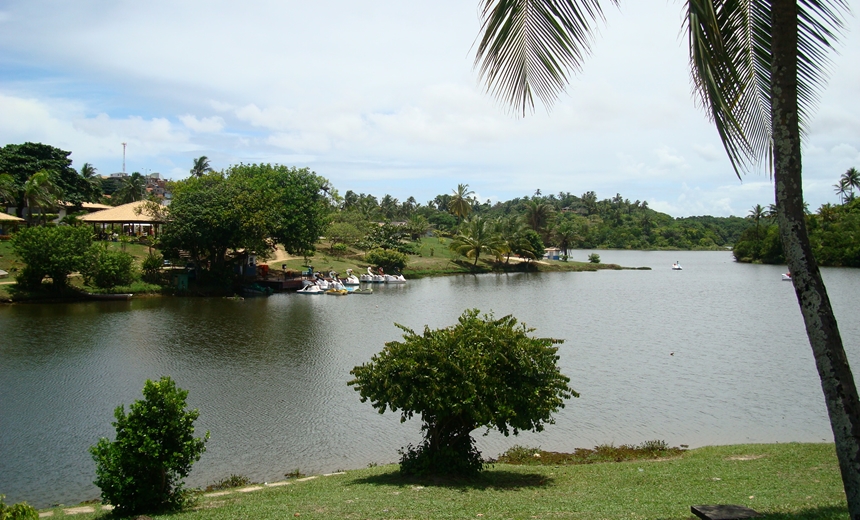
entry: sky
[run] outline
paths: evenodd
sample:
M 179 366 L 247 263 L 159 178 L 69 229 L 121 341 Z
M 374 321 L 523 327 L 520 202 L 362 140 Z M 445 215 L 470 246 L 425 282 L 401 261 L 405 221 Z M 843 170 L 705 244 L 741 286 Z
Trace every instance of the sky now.
M 680 0 L 623 1 L 620 10 L 609 6 L 596 34 L 591 55 L 556 103 L 522 117 L 486 92 L 473 65 L 481 20 L 477 1 L 441 0 L 430 2 L 320 0 L 316 1 L 147 0 L 1 0 L 0 5 L 0 145 L 38 141 L 70 151 L 76 168 L 89 161 L 103 176 L 123 170 L 123 142 L 126 172 L 159 173 L 170 180 L 187 178 L 194 159 L 205 154 L 216 171 L 240 163 L 273 163 L 309 168 L 329 180 L 341 195 L 348 191 L 427 202 L 466 183 L 480 201 L 497 202 L 542 193 L 595 191 L 600 200 L 615 196 L 648 201 L 651 208 L 678 217 L 695 215 L 746 216 L 754 205 L 773 203 L 773 186 L 766 170 L 736 177 L 714 129 L 692 93 Z M 838 201 L 833 186 L 847 169 L 860 164 L 860 21 L 849 15 L 846 32 L 833 57 L 830 78 L 809 121 L 804 150 L 804 192 L 810 209 Z M 847 0 L 855 13 L 860 12 L 860 0 Z

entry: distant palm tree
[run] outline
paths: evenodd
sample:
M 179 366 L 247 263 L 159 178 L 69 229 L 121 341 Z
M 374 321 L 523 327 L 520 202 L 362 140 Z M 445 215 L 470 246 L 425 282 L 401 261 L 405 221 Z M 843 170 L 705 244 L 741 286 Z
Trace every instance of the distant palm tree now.
M 754 221 L 756 228 L 756 234 L 757 238 L 760 237 L 760 228 L 759 224 L 761 219 L 765 218 L 766 214 L 766 209 L 759 204 L 755 204 L 746 217 Z
M 7 204 L 13 204 L 15 201 L 18 193 L 18 189 L 15 185 L 14 178 L 11 174 L 0 174 L 0 203 Z
M 469 197 L 470 195 L 474 195 L 474 191 L 468 190 L 468 184 L 458 184 L 458 186 L 448 203 L 448 210 L 458 218 L 458 223 L 467 217 L 472 209 L 471 203 Z
M 209 160 L 206 156 L 202 156 L 194 160 L 193 166 L 190 171 L 190 174 L 198 178 L 203 176 L 208 172 L 212 172 L 213 170 L 210 166 Z
M 848 196 L 851 191 L 851 187 L 844 176 L 834 185 L 834 191 L 840 198 L 840 203 L 844 205 Z
M 552 205 L 534 200 L 529 200 L 525 202 L 525 211 L 524 218 L 527 225 L 532 229 L 543 236 L 541 238 L 547 239 L 544 235 L 547 228 L 554 214 L 554 209 Z
M 61 195 L 61 192 L 50 173 L 45 170 L 40 170 L 29 177 L 23 186 L 24 198 L 25 203 L 28 209 L 28 220 L 32 223 L 37 209 L 40 216 L 40 220 L 45 223 L 45 210 L 56 206 L 57 202 Z
M 458 235 L 454 237 L 449 245 L 450 250 L 456 253 L 470 258 L 474 257 L 474 266 L 477 266 L 478 259 L 482 253 L 491 254 L 498 259 L 503 253 L 505 244 L 500 234 L 496 232 L 494 223 L 477 216 L 465 222 Z
M 847 170 L 841 177 L 841 181 L 844 181 L 846 185 L 848 185 L 850 192 L 849 198 L 852 199 L 854 198 L 854 189 L 860 190 L 860 171 L 853 167 Z
M 114 197 L 119 204 L 123 204 L 143 200 L 146 187 L 146 178 L 138 172 L 134 172 L 130 176 L 123 178 L 121 187 L 115 192 Z
M 81 167 L 80 174 L 90 188 L 94 200 L 98 200 L 101 196 L 103 192 L 102 187 L 102 177 L 97 174 L 97 170 L 91 163 L 85 162 Z

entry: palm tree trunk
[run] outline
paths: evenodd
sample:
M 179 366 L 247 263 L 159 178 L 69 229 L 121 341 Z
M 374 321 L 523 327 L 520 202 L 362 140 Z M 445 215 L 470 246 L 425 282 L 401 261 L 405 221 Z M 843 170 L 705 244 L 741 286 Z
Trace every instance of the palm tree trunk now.
M 779 228 L 786 258 L 819 374 L 832 429 L 850 515 L 853 520 L 860 520 L 860 402 L 851 370 L 847 360 L 833 311 L 817 263 L 813 257 L 806 226 L 802 195 L 801 162 L 801 141 L 799 127 L 797 95 L 797 44 L 798 12 L 796 0 L 773 0 L 772 4 L 772 122 L 775 189 Z

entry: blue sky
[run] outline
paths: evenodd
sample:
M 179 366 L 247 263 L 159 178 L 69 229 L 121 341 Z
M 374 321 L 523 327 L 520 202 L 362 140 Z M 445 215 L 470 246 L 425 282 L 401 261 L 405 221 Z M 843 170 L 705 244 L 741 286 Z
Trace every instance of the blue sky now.
M 472 65 L 480 25 L 477 2 L 441 0 L 432 3 L 319 1 L 202 1 L 4 0 L 0 5 L 0 144 L 39 141 L 72 151 L 75 167 L 89 161 L 104 175 L 122 170 L 122 142 L 127 142 L 126 171 L 157 172 L 172 179 L 186 178 L 194 158 L 205 154 L 217 170 L 238 163 L 269 162 L 310 168 L 331 181 L 341 194 L 349 190 L 405 200 L 411 195 L 422 203 L 465 182 L 481 200 L 499 201 L 530 194 L 595 191 L 600 199 L 620 194 L 672 215 L 746 215 L 753 205 L 773 203 L 773 187 L 766 173 L 752 173 L 738 180 L 726 159 L 716 133 L 692 95 L 681 17 L 683 3 L 675 1 L 624 2 L 620 10 L 610 9 L 593 45 L 593 54 L 551 111 L 539 106 L 534 114 L 520 118 L 485 92 Z M 860 26 L 853 16 L 809 128 L 804 151 L 804 188 L 810 208 L 837 201 L 832 186 L 846 169 L 860 166 Z M 860 0 L 848 0 L 857 13 Z

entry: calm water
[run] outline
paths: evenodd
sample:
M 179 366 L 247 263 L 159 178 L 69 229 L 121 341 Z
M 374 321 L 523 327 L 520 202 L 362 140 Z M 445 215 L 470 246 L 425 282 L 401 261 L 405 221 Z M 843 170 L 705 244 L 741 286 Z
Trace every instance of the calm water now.
M 379 415 L 346 384 L 350 369 L 401 336 L 394 322 L 416 329 L 451 325 L 467 307 L 513 315 L 536 329 L 535 334 L 563 339 L 560 364 L 582 398 L 571 400 L 545 432 L 508 438 L 475 432 L 485 456 L 495 456 L 515 442 L 560 451 L 606 443 L 636 443 L 656 439 L 687 445 L 832 440 L 816 372 L 791 284 L 780 280 L 784 267 L 735 264 L 728 252 L 599 252 L 603 261 L 630 266 L 652 266 L 652 271 L 461 276 L 410 281 L 407 285 L 378 287 L 374 295 L 339 298 L 282 294 L 266 299 L 142 299 L 125 302 L 0 306 L 0 491 L 12 502 L 25 500 L 40 507 L 98 497 L 93 464 L 87 450 L 101 436 L 112 436 L 112 409 L 140 398 L 144 379 L 170 375 L 189 393 L 189 405 L 199 409 L 198 431 L 212 431 L 208 449 L 187 482 L 198 487 L 235 473 L 260 481 L 281 480 L 286 472 L 318 473 L 397 461 L 397 448 L 420 441 L 419 422 L 400 423 L 397 414 Z M 860 270 L 824 269 L 824 274 L 849 357 L 856 368 L 860 364 Z M 685 269 L 679 272 L 668 269 L 678 259 Z M 575 252 L 574 259 L 584 259 L 589 252 Z

